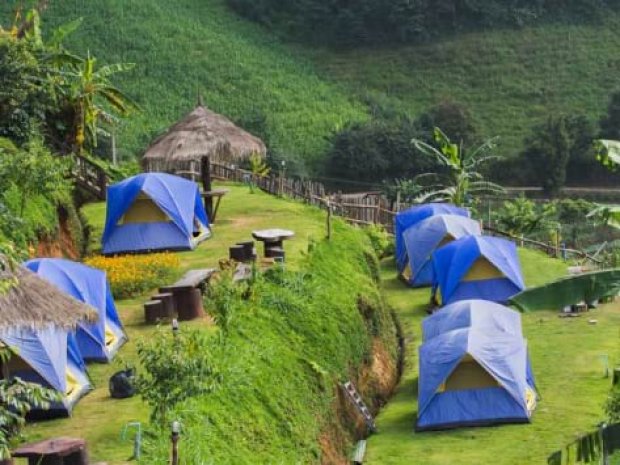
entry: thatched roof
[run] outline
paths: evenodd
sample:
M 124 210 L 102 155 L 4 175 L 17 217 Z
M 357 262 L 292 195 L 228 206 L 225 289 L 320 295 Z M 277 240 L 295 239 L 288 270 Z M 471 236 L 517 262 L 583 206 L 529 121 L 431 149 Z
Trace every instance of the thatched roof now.
M 36 328 L 51 325 L 67 328 L 74 328 L 78 322 L 85 320 L 95 321 L 98 317 L 95 309 L 71 297 L 29 270 L 22 267 L 18 267 L 13 271 L 5 269 L 0 272 L 0 280 L 17 278 L 17 283 L 9 288 L 7 292 L 0 295 L 0 328 Z
M 202 157 L 209 156 L 212 161 L 229 162 L 238 162 L 247 158 L 254 153 L 266 156 L 266 146 L 261 140 L 232 123 L 229 119 L 208 109 L 199 104 L 193 111 L 173 126 L 164 134 L 156 139 L 145 152 L 142 161 L 144 169 L 148 171 L 174 172 L 180 170 L 190 170 L 193 161 L 200 161 Z

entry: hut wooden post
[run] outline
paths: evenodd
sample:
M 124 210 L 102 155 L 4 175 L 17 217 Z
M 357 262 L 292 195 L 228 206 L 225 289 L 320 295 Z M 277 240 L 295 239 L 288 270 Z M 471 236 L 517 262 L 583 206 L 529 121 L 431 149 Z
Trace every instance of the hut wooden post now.
M 204 205 L 210 222 L 212 220 L 213 206 L 213 197 L 207 194 L 212 190 L 211 178 L 211 174 L 210 157 L 204 155 L 201 159 L 201 179 L 203 188 L 204 200 Z

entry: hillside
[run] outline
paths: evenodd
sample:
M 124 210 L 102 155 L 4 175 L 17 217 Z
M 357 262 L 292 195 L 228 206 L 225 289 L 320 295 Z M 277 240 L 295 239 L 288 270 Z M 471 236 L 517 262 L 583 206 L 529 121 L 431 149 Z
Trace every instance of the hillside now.
M 239 19 L 218 0 L 181 0 L 173 2 L 158 0 L 130 0 L 88 1 L 54 0 L 44 15 L 44 24 L 48 29 L 79 17 L 85 18 L 82 27 L 67 41 L 71 48 L 86 54 L 87 48 L 105 63 L 128 62 L 137 64 L 136 69 L 125 75 L 119 75 L 117 84 L 138 101 L 144 112 L 132 118 L 120 132 L 118 139 L 121 156 L 128 157 L 141 153 L 152 138 L 194 107 L 200 92 L 209 108 L 226 115 L 252 130 L 267 133 L 270 145 L 291 158 L 302 157 L 312 165 L 312 161 L 325 147 L 324 136 L 351 120 L 365 119 L 366 112 L 362 105 L 353 101 L 336 85 L 318 76 L 309 60 L 280 44 L 269 35 L 249 22 Z M 21 1 L 9 0 L 0 6 L 4 25 L 10 21 L 10 11 Z
M 106 62 L 137 62 L 136 70 L 119 78 L 119 84 L 138 100 L 144 112 L 127 122 L 120 132 L 119 141 L 122 157 L 139 154 L 153 137 L 194 106 L 200 92 L 207 104 L 267 139 L 276 152 L 291 159 L 305 159 L 310 169 L 319 167 L 328 135 L 348 122 L 368 119 L 368 104 L 390 106 L 414 116 L 442 100 L 452 99 L 468 105 L 485 136 L 500 135 L 504 154 L 511 155 L 518 151 L 531 126 L 552 113 L 584 113 L 595 121 L 604 112 L 610 92 L 618 88 L 617 76 L 620 64 L 615 53 L 620 45 L 620 15 L 610 15 L 603 23 L 571 26 L 553 25 L 465 34 L 425 45 L 331 51 L 287 44 L 272 32 L 236 16 L 222 0 L 182 0 L 173 3 L 160 0 L 111 0 L 104 2 L 54 0 L 43 18 L 48 28 L 76 17 L 85 17 L 82 27 L 70 40 L 70 45 L 86 54 L 86 47 Z M 9 0 L 0 6 L 6 24 L 17 0 Z
M 230 192 L 223 200 L 211 238 L 193 251 L 178 253 L 181 263 L 178 273 L 194 268 L 217 267 L 219 259 L 228 257 L 228 247 L 238 241 L 249 239 L 252 230 L 277 226 L 295 230 L 295 239 L 286 242 L 286 271 L 259 278 L 248 286 L 215 285 L 205 302 L 210 315 L 215 316 L 219 305 L 225 305 L 230 319 L 225 333 L 220 333 L 211 318 L 181 323 L 180 332 L 199 327 L 208 336 L 207 343 L 199 349 L 212 355 L 220 377 L 214 392 L 192 399 L 175 412 L 184 426 L 180 447 L 184 463 L 198 464 L 207 458 L 218 464 L 317 463 L 329 453 L 328 464 L 340 459 L 351 440 L 352 430 L 346 416 L 347 405 L 336 394 L 335 384 L 345 379 L 354 379 L 369 402 L 377 395 L 384 397 L 396 381 L 396 341 L 394 322 L 379 290 L 377 281 L 378 265 L 365 233 L 336 219 L 331 242 L 323 241 L 325 230 L 325 213 L 315 208 L 260 193 L 250 194 L 246 186 L 226 185 Z M 131 442 L 119 440 L 121 429 L 129 422 L 139 421 L 150 433 L 144 442 L 142 464 L 165 464 L 169 446 L 169 430 L 157 430 L 148 424 L 149 412 L 138 396 L 120 401 L 109 398 L 107 381 L 111 375 L 128 364 L 136 364 L 138 342 L 169 336 L 168 328 L 145 325 L 142 305 L 150 296 L 144 294 L 134 299 L 116 300 L 117 307 L 130 339 L 111 364 L 90 364 L 88 368 L 96 389 L 79 402 L 71 418 L 31 424 L 25 431 L 28 440 L 57 436 L 82 436 L 88 441 L 92 459 L 115 465 L 126 464 L 132 448 Z M 92 251 L 97 248 L 105 217 L 105 204 L 88 204 L 83 210 L 93 230 Z M 332 415 L 334 410 L 340 410 L 341 416 Z

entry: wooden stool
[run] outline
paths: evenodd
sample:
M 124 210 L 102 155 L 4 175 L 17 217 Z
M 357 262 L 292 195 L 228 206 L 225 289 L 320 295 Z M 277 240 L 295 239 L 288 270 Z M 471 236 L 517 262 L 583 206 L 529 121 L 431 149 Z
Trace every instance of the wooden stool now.
M 151 324 L 156 324 L 159 320 L 163 311 L 163 305 L 161 300 L 152 300 L 145 303 L 144 306 L 145 319 L 146 323 Z
M 185 290 L 175 293 L 175 302 L 177 310 L 178 318 L 181 321 L 186 321 L 205 316 L 203 306 L 201 289 L 195 288 L 191 289 Z
M 160 293 L 155 295 L 150 298 L 154 301 L 160 300 L 162 304 L 160 318 L 174 318 L 176 312 L 174 299 L 173 294 L 168 292 L 169 293 Z

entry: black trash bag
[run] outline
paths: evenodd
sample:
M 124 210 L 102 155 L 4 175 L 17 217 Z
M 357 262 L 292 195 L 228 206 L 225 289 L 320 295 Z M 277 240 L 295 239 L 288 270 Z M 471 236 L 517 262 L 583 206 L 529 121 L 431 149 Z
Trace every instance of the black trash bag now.
M 118 399 L 128 398 L 134 396 L 136 392 L 134 385 L 135 369 L 129 369 L 127 370 L 119 371 L 110 377 L 109 384 L 110 397 Z

